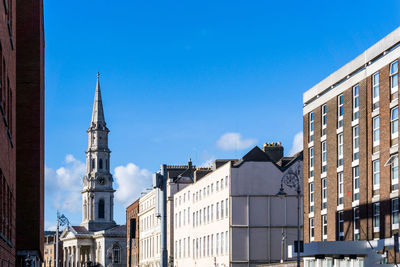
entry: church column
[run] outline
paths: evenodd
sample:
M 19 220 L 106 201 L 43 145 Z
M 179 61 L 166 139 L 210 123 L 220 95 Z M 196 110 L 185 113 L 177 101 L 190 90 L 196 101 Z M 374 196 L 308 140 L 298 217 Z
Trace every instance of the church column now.
M 90 259 L 93 264 L 95 263 L 95 251 L 94 246 L 90 246 Z
M 65 246 L 63 249 L 63 266 L 66 267 L 67 267 L 67 259 L 66 261 L 67 257 L 67 249 Z
M 72 253 L 73 251 L 72 255 L 72 259 L 73 265 L 71 266 L 77 267 L 76 262 L 76 246 L 73 246 L 72 249 Z
M 78 245 L 77 244 L 76 251 L 76 266 L 79 267 L 80 267 L 80 261 L 81 263 L 80 258 L 80 247 L 82 246 Z

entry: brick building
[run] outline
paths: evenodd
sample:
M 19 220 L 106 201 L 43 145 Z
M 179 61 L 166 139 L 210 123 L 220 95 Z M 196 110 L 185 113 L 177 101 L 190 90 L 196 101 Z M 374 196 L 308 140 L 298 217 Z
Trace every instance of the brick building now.
M 350 62 L 304 93 L 303 97 L 304 145 L 304 236 L 306 244 L 304 258 L 305 266 L 313 266 L 314 262 L 325 261 L 328 265 L 342 261 L 352 261 L 364 266 L 370 266 L 378 262 L 394 262 L 393 237 L 399 231 L 398 148 L 398 67 L 400 55 L 400 27 Z
M 127 247 L 127 267 L 137 267 L 139 262 L 139 216 L 138 218 L 139 210 L 139 199 L 127 207 L 126 211 L 127 243 L 126 241 Z
M 31 0 L 27 1 L 15 0 L 4 0 L 0 5 L 0 114 L 2 118 L 0 125 L 0 196 L 1 200 L 0 213 L 0 264 L 9 266 L 22 265 L 28 253 L 32 261 L 38 261 L 42 259 L 43 251 L 43 232 L 44 160 L 44 62 L 43 5 L 42 0 Z
M 56 266 L 55 261 L 56 263 L 56 231 L 45 231 L 44 234 L 44 253 L 43 258 L 42 267 L 54 267 Z M 58 250 L 59 252 L 58 256 L 59 258 L 59 262 L 58 267 L 62 267 L 63 265 L 63 248 L 62 241 L 59 241 L 59 245 Z M 61 234 L 61 232 L 58 233 Z

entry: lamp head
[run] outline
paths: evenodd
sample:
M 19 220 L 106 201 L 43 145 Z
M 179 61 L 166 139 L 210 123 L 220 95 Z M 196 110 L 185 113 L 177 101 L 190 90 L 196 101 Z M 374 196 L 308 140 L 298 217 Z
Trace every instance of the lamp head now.
M 285 197 L 287 194 L 284 190 L 282 183 L 279 191 L 276 195 L 280 197 L 281 198 Z

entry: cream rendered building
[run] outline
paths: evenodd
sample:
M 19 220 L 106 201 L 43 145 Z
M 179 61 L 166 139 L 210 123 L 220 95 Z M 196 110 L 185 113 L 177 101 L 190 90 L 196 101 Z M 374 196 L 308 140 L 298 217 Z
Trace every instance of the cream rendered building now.
M 92 118 L 90 127 L 87 132 L 89 137 L 88 148 L 86 152 L 86 163 L 87 167 L 86 174 L 83 178 L 82 201 L 82 222 L 80 226 L 72 226 L 65 229 L 60 238 L 63 243 L 63 253 L 64 257 L 63 262 L 65 267 L 76 267 L 84 265 L 109 266 L 125 267 L 126 263 L 126 225 L 118 226 L 113 219 L 113 198 L 114 200 L 113 178 L 110 172 L 110 151 L 108 147 L 108 135 L 109 131 L 105 122 L 98 75 Z
M 158 189 L 153 189 L 139 199 L 139 267 L 160 267 L 160 259 L 161 255 L 160 251 L 161 243 L 161 220 L 158 211 Z
M 302 153 L 297 154 L 293 157 L 283 157 L 283 148 L 279 143 L 262 148 L 255 147 L 240 160 L 217 160 L 214 164 L 213 171 L 207 174 L 182 190 L 176 193 L 174 197 L 174 267 L 202 267 L 206 266 L 227 267 L 252 267 L 263 263 L 279 262 L 281 258 L 288 260 L 287 246 L 297 239 L 297 205 L 296 192 L 286 188 L 288 195 L 283 199 L 276 196 L 279 191 L 282 177 L 289 168 L 302 168 Z M 281 252 L 282 236 L 284 236 L 284 248 Z

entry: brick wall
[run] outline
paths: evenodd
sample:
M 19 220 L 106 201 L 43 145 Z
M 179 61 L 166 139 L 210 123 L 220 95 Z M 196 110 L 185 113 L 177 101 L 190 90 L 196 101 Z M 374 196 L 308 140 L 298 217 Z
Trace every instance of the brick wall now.
M 391 140 L 390 117 L 390 64 L 380 69 L 380 106 L 379 110 L 380 122 L 380 140 L 379 153 L 373 154 L 372 96 L 372 76 L 369 76 L 358 82 L 359 88 L 359 178 L 360 183 L 359 196 L 360 222 L 360 240 L 374 239 L 372 206 L 373 190 L 372 156 L 378 157 L 380 161 L 380 197 L 378 201 L 380 205 L 380 238 L 390 238 L 394 233 L 391 222 L 391 185 L 390 166 L 383 166 L 390 157 Z M 352 172 L 353 152 L 353 88 L 355 84 L 343 92 L 344 112 L 343 120 L 344 152 L 344 162 L 343 166 L 344 180 L 344 240 L 354 240 L 353 207 L 353 176 Z M 338 94 L 326 102 L 327 106 L 327 158 L 328 206 L 327 210 L 328 222 L 328 241 L 337 241 L 337 217 L 338 193 L 337 170 L 337 98 Z M 322 241 L 321 206 L 321 126 L 321 105 L 313 110 L 314 114 L 314 162 L 314 206 L 315 230 L 314 241 Z M 309 114 L 305 114 L 303 118 L 304 144 L 304 176 L 306 181 L 309 176 Z M 310 242 L 309 235 L 309 184 L 305 182 L 304 187 L 305 196 L 304 209 L 305 213 L 304 225 L 305 243 Z M 392 261 L 394 257 L 393 251 L 389 251 L 389 260 Z M 396 196 L 392 192 L 392 198 Z

